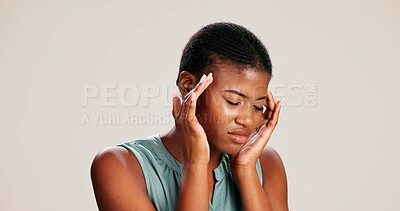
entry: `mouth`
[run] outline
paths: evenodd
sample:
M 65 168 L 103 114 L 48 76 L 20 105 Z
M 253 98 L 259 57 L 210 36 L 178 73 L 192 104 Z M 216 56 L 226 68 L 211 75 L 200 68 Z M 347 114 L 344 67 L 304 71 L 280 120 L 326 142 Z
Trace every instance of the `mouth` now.
M 247 142 L 248 138 L 249 135 L 247 133 L 243 132 L 228 132 L 228 135 L 230 139 L 234 142 L 238 144 L 243 144 Z

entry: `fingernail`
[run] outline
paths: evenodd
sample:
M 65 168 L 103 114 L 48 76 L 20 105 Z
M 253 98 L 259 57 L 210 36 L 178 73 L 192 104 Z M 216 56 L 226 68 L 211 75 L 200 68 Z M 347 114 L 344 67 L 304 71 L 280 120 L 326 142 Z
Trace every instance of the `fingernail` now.
M 206 78 L 206 76 L 207 75 L 203 74 L 199 82 L 200 83 L 204 82 Z
M 280 104 L 282 104 L 285 98 L 281 98 L 281 100 Z
M 213 72 L 210 72 L 207 77 L 207 80 L 211 79 L 213 74 L 211 73 Z

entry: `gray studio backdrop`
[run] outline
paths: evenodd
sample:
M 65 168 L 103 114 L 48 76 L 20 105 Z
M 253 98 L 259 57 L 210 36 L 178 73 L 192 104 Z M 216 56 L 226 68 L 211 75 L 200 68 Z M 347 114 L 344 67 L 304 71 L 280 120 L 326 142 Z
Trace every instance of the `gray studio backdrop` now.
M 245 2 L 221 1 L 141 1 L 58 1 L 0 0 L 0 93 L 1 99 L 0 142 L 0 211 L 51 210 L 97 210 L 89 176 L 89 168 L 94 155 L 103 148 L 168 130 L 173 124 L 171 113 L 171 97 L 177 90 L 174 84 L 178 70 L 181 51 L 191 35 L 203 26 L 216 21 L 229 21 L 244 25 L 258 35 L 270 52 L 274 68 L 271 87 L 277 98 L 285 97 L 280 122 L 269 144 L 276 148 L 284 162 L 288 176 L 290 209 L 303 211 L 340 210 L 400 210 L 400 179 L 399 160 L 400 102 L 397 82 L 400 75 L 400 2 L 396 0 L 372 1 L 249 1 Z

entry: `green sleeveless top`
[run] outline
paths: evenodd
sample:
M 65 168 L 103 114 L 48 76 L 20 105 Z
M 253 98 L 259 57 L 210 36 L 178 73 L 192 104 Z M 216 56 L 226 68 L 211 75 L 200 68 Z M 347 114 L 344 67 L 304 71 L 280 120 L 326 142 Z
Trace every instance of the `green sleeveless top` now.
M 138 160 L 143 172 L 146 184 L 148 196 L 156 209 L 161 211 L 176 210 L 182 171 L 182 164 L 177 161 L 168 151 L 163 144 L 159 134 L 158 134 L 141 139 L 132 141 L 119 145 L 131 151 Z M 216 182 L 214 187 L 214 191 L 212 201 L 209 205 L 209 210 L 213 211 L 216 210 L 220 211 L 225 210 L 233 211 L 238 210 L 243 210 L 241 201 L 240 194 L 234 182 L 230 170 L 229 159 L 228 155 L 223 154 L 220 164 L 213 170 Z M 262 182 L 262 175 L 259 160 L 258 159 L 256 167 L 261 184 Z

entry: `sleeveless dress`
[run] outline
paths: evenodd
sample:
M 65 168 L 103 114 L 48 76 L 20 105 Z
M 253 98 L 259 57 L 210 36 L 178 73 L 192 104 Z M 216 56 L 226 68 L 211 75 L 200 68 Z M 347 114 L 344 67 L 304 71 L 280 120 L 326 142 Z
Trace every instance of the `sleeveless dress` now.
M 146 184 L 148 196 L 157 210 L 163 211 L 176 210 L 178 199 L 181 175 L 182 175 L 182 164 L 177 161 L 169 152 L 165 147 L 161 141 L 160 134 L 156 134 L 145 138 L 131 141 L 118 145 L 124 147 L 133 153 L 139 162 L 143 172 Z M 233 177 L 230 171 L 229 158 L 227 154 L 223 154 L 220 163 L 213 171 L 216 182 L 214 187 L 214 191 L 211 202 L 209 205 L 209 211 L 219 211 L 226 210 L 228 211 L 243 210 L 241 201 L 240 194 L 233 180 Z M 261 185 L 262 183 L 262 176 L 260 162 L 257 160 L 256 168 Z

